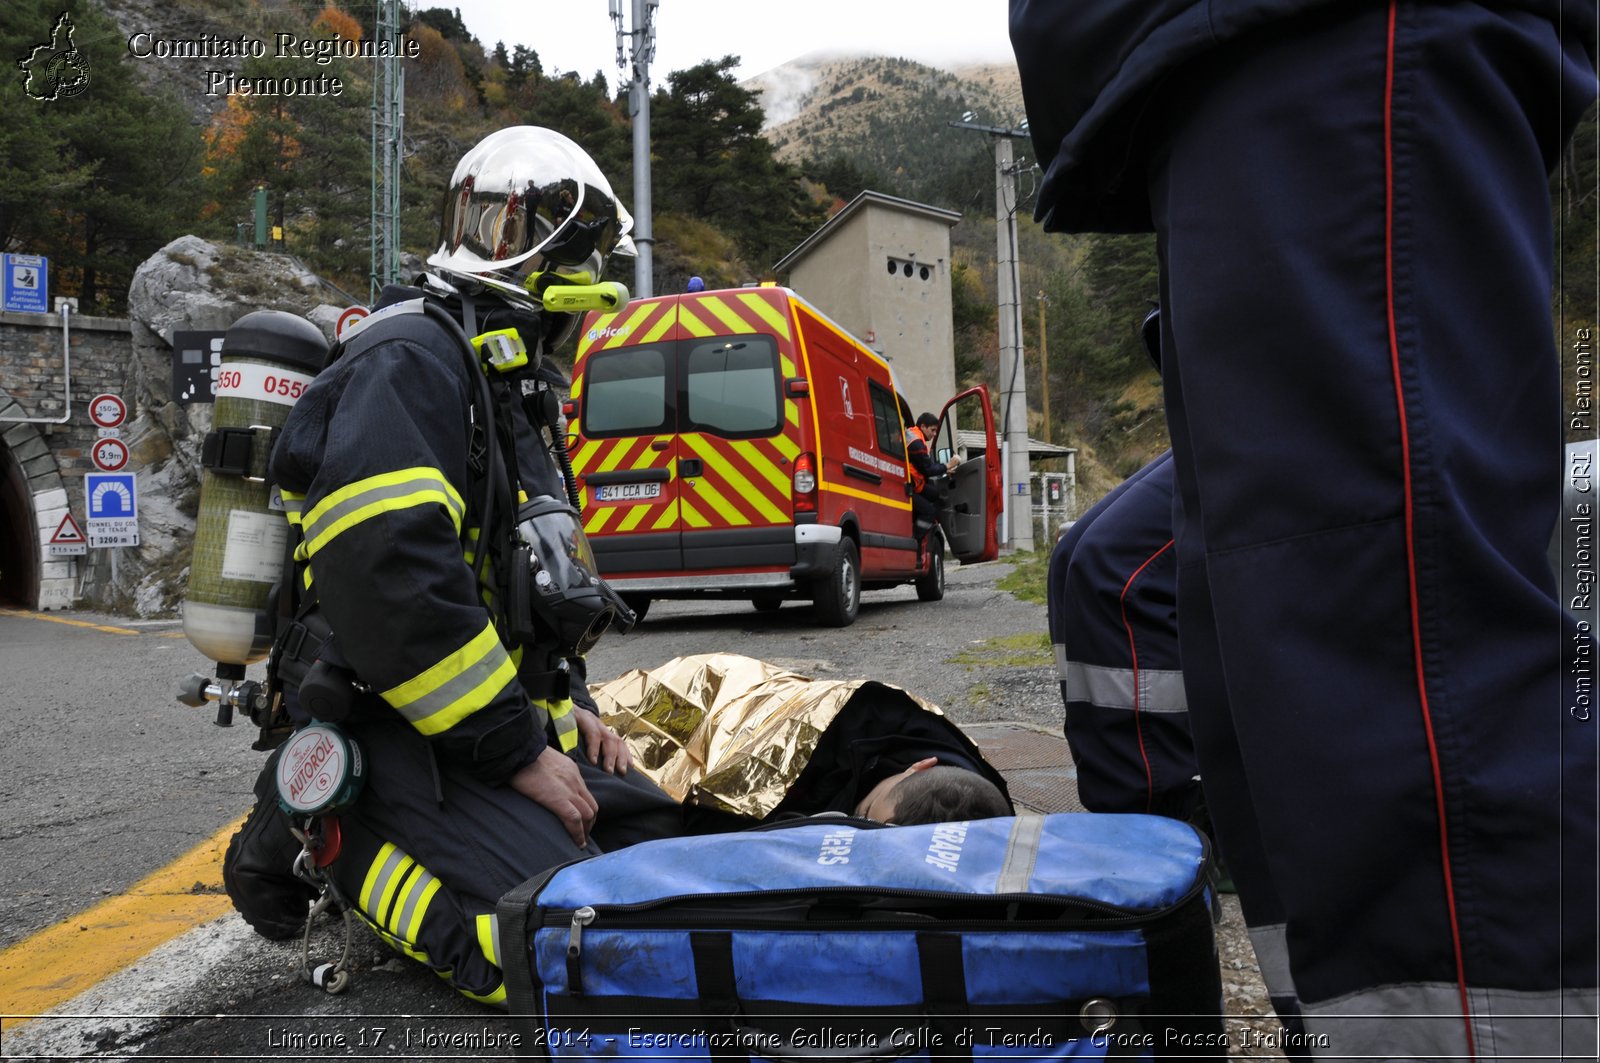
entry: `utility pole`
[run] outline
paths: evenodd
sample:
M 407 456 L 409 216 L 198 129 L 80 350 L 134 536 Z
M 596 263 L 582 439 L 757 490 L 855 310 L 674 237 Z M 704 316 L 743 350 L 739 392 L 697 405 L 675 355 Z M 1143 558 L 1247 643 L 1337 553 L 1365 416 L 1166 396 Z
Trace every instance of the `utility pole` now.
M 954 127 L 982 133 L 990 137 L 996 166 L 997 279 L 1000 356 L 1001 416 L 1004 439 L 1002 446 L 1002 477 L 1006 502 L 1000 539 L 1015 551 L 1033 551 L 1034 544 L 1028 446 L 1026 390 L 1023 361 L 1016 222 L 1017 199 L 1012 140 L 1028 137 L 1027 129 L 988 126 L 972 123 L 970 111 L 960 122 L 948 123 Z
M 1039 305 L 1039 318 L 1038 343 L 1041 379 L 1041 403 L 1043 416 L 1041 437 L 1044 442 L 1053 443 L 1051 426 L 1047 337 L 1047 309 L 1049 298 L 1042 289 L 1036 297 Z
M 375 39 L 391 45 L 388 56 L 374 56 L 371 153 L 372 152 L 370 288 L 370 298 L 375 303 L 382 286 L 394 282 L 399 274 L 400 179 L 404 117 L 404 76 L 399 57 L 400 0 L 376 0 L 375 21 Z
M 654 16 L 660 0 L 632 0 L 632 30 L 624 32 L 622 0 L 610 0 L 610 15 L 616 24 L 617 42 L 617 64 L 619 69 L 631 66 L 630 113 L 633 123 L 633 166 L 634 172 L 633 209 L 634 225 L 632 236 L 636 248 L 634 298 L 644 298 L 653 295 L 653 254 L 649 114 L 649 87 L 648 66 L 654 52 Z

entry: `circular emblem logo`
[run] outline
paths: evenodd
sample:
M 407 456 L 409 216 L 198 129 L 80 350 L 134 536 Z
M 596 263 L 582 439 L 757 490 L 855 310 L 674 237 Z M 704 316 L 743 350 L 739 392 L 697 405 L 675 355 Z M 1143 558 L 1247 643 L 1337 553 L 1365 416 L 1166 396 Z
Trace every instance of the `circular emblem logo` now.
M 325 724 L 313 724 L 297 732 L 284 745 L 277 764 L 276 779 L 280 803 L 289 813 L 310 815 L 319 813 L 353 798 L 361 780 L 361 762 L 359 752 L 339 731 Z

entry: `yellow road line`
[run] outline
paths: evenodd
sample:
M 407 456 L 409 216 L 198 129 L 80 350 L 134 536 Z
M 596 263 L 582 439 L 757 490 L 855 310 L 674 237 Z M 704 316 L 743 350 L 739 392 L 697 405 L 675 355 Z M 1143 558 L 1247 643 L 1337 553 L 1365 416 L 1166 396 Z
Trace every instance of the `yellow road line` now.
M 135 635 L 152 635 L 159 638 L 179 639 L 188 637 L 182 632 L 153 632 L 131 628 L 99 624 L 23 610 L 0 607 L 0 615 L 39 620 L 116 634 Z
M 243 823 L 242 817 L 172 863 L 141 880 L 127 891 L 0 951 L 0 1007 L 8 1016 L 0 1020 L 0 1029 L 10 1029 L 86 991 L 110 975 L 127 968 L 155 948 L 189 930 L 226 914 L 233 906 L 222 890 L 221 863 L 229 840 Z
M 32 619 L 45 621 L 117 634 L 139 635 L 145 633 L 136 629 L 99 624 L 60 617 L 55 617 L 40 613 L 8 608 L 0 608 L 0 615 Z

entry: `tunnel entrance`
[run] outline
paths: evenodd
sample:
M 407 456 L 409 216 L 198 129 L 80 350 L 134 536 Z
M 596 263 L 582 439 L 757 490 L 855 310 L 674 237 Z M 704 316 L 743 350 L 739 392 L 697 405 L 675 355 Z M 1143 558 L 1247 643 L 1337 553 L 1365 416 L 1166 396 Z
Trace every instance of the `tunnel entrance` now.
M 4 440 L 0 438 L 0 604 L 29 609 L 37 608 L 40 577 L 40 548 L 32 497 L 23 469 Z

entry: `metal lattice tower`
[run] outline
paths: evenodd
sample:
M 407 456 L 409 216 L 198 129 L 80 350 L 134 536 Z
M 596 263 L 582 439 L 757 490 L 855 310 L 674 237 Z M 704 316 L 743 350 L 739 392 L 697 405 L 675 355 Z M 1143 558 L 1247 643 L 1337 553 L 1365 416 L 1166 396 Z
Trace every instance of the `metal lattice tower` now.
M 400 247 L 400 180 L 404 115 L 404 75 L 400 60 L 400 0 L 375 0 L 375 41 L 390 43 L 389 56 L 374 56 L 371 151 L 372 155 L 370 297 L 374 303 L 382 286 L 398 278 Z

